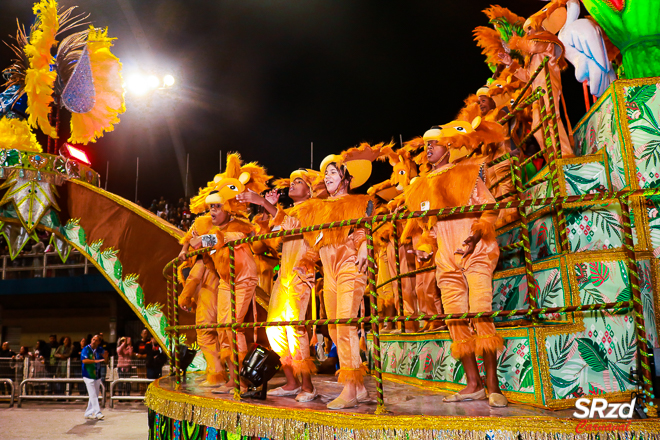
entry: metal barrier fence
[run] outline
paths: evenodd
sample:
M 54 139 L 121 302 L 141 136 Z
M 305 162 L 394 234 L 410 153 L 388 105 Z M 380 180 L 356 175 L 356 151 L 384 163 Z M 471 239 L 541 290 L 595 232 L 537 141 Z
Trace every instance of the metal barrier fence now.
M 84 400 L 88 398 L 87 390 L 82 375 L 82 363 L 79 359 L 55 360 L 28 357 L 24 359 L 8 358 L 0 358 L 0 400 L 10 400 L 11 407 L 17 397 L 19 408 L 23 400 Z M 133 359 L 121 362 L 121 366 L 117 366 L 117 361 L 115 357 L 111 357 L 107 363 L 103 363 L 100 372 L 102 381 L 100 398 L 105 406 L 106 394 L 106 388 L 110 391 L 109 399 L 114 400 L 143 400 L 148 384 L 154 379 L 147 379 L 146 359 Z M 169 366 L 164 366 L 163 372 L 169 375 Z
M 63 264 L 57 252 L 37 253 L 33 254 L 29 253 L 18 255 L 13 261 L 8 254 L 2 256 L 2 280 L 11 279 L 68 276 L 73 276 L 86 275 L 91 271 L 96 270 L 80 252 L 72 250 L 67 259 Z
M 131 384 L 136 383 L 143 383 L 147 384 L 153 382 L 155 379 L 137 378 L 119 378 L 119 377 L 110 383 L 110 408 L 114 408 L 114 400 L 144 400 L 145 397 L 144 394 L 136 395 L 122 394 L 114 395 L 115 387 L 123 385 L 128 385 L 130 390 Z
M 33 378 L 24 379 L 19 386 L 18 407 L 22 406 L 22 400 L 28 399 L 35 400 L 87 400 L 89 396 L 81 394 L 77 395 L 65 394 L 56 394 L 48 395 L 44 394 L 38 395 L 25 394 L 23 391 L 26 389 L 28 384 L 41 381 L 44 381 L 49 384 L 56 384 L 54 385 L 76 383 L 81 384 L 85 387 L 84 380 L 81 376 L 80 378 Z M 106 388 L 102 380 L 100 384 L 101 391 L 98 398 L 101 399 L 101 406 L 105 407 L 106 396 L 105 393 Z
M 14 382 L 10 379 L 0 378 L 0 393 L 0 400 L 10 400 L 10 407 L 13 407 L 14 401 Z M 7 389 L 9 389 L 9 393 L 7 395 Z

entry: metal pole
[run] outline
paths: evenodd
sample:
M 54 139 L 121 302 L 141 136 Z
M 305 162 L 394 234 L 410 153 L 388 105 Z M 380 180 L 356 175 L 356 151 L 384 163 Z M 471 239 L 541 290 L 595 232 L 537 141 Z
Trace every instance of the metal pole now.
M 219 173 L 222 173 L 222 150 L 219 150 Z
M 381 359 L 381 349 L 378 320 L 379 314 L 377 303 L 376 284 L 376 263 L 374 257 L 374 251 L 372 231 L 373 226 L 372 219 L 366 223 L 366 239 L 368 258 L 367 274 L 368 278 L 367 287 L 370 300 L 371 314 L 372 319 L 371 324 L 371 329 L 373 336 L 373 353 L 377 394 L 377 405 L 376 414 L 381 414 L 386 412 L 384 404 L 382 376 Z
M 104 188 L 107 192 L 108 186 L 109 168 L 109 161 L 107 161 L 106 169 L 105 182 L 105 188 Z
M 403 147 L 403 143 L 402 136 L 401 134 L 399 135 L 400 139 L 400 146 Z
M 313 154 L 313 142 L 311 142 L 310 151 L 310 169 L 313 169 L 314 165 Z
M 138 189 L 139 171 L 139 157 L 137 157 L 136 170 L 136 174 L 135 193 L 135 203 L 137 203 L 138 199 Z
M 536 296 L 537 293 L 532 265 L 531 252 L 527 214 L 525 208 L 518 207 L 518 211 L 521 221 L 521 230 L 520 234 L 521 238 L 525 265 L 525 275 L 528 289 L 529 303 L 529 309 L 535 309 L 543 305 L 538 304 Z M 511 160 L 513 171 L 511 176 L 518 199 L 522 198 L 522 173 L 519 164 L 519 157 L 513 156 Z
M 70 375 L 70 369 L 71 365 L 70 364 L 71 358 L 67 358 L 67 373 L 66 377 L 68 378 L 72 377 Z M 70 395 L 70 384 L 71 383 L 67 382 L 66 387 L 66 395 Z
M 392 232 L 395 257 L 396 272 L 395 276 L 399 276 L 401 274 L 400 267 L 399 243 L 398 234 L 397 222 L 395 219 L 392 223 L 393 227 L 393 232 Z M 397 300 L 396 302 L 398 310 L 398 315 L 405 315 L 404 311 L 403 294 L 402 284 L 403 280 L 399 279 L 397 282 Z M 403 334 L 405 331 L 405 324 L 402 322 L 398 324 L 401 331 Z
M 186 172 L 185 191 L 185 197 L 187 200 L 188 196 L 188 191 L 189 171 L 189 153 L 187 153 L 186 158 Z
M 179 349 L 178 351 L 179 343 L 179 330 L 175 330 L 173 334 L 174 340 L 174 363 L 176 382 L 176 389 L 179 389 L 181 384 L 181 373 L 180 368 Z M 179 325 L 178 324 L 178 310 L 176 300 L 176 278 L 177 274 L 176 269 L 176 265 L 172 265 L 172 277 L 173 301 L 173 321 L 175 326 Z
M 234 400 L 240 401 L 240 390 L 238 353 L 237 348 L 237 331 L 236 326 L 232 325 L 231 329 L 231 359 L 233 366 L 234 393 L 233 396 Z M 235 251 L 234 246 L 230 244 L 229 247 L 229 253 L 230 261 L 229 265 L 230 287 L 230 299 L 231 321 L 234 325 L 237 321 L 236 316 L 236 309 L 235 272 Z

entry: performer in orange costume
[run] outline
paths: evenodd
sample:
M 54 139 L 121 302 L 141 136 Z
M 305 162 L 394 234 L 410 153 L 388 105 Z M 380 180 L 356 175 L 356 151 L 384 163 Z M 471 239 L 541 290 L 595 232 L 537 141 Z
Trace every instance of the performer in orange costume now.
M 509 42 L 510 48 L 519 50 L 526 55 L 525 67 L 517 69 L 513 74 L 524 82 L 528 81 L 545 57 L 550 57 L 546 67 L 550 75 L 556 118 L 560 142 L 561 157 L 573 157 L 574 155 L 571 145 L 559 113 L 561 95 L 562 91 L 561 78 L 561 71 L 567 67 L 567 63 L 564 58 L 564 46 L 555 34 L 559 31 L 565 22 L 565 9 L 563 14 L 558 10 L 566 1 L 556 1 L 530 17 L 523 26 L 527 36 L 520 38 L 514 35 Z M 546 110 L 550 111 L 548 94 L 544 72 L 541 72 L 532 83 L 531 90 L 535 90 L 539 87 L 546 91 L 541 100 L 534 103 L 533 123 L 534 128 L 541 120 L 539 103 L 544 103 Z M 541 148 L 546 147 L 543 129 L 536 131 L 534 135 Z M 508 68 L 514 62 L 508 53 L 501 53 L 499 57 Z M 548 121 L 550 135 L 554 138 L 554 131 L 552 122 Z
M 367 280 L 366 272 L 367 262 L 366 236 L 363 228 L 354 228 L 344 227 L 312 232 L 304 234 L 304 238 L 309 246 L 319 250 L 324 276 L 324 301 L 328 319 L 356 318 L 363 297 Z M 325 158 L 321 165 L 321 170 L 327 190 L 330 196 L 326 199 L 313 198 L 292 208 L 289 214 L 299 219 L 303 227 L 365 216 L 371 200 L 370 196 L 349 194 L 349 190 L 357 187 L 365 183 L 371 173 L 371 163 L 379 153 L 366 144 L 337 155 L 332 155 Z M 357 406 L 359 402 L 368 399 L 368 394 L 363 382 L 365 370 L 360 357 L 358 333 L 355 325 L 329 325 L 330 335 L 337 347 L 340 366 L 337 380 L 345 385 L 340 395 L 326 406 L 330 409 L 341 409 Z
M 494 224 L 497 217 L 497 212 L 487 211 L 481 213 L 465 214 L 438 220 L 433 217 L 429 223 L 431 230 L 427 238 L 435 238 L 434 243 L 423 240 L 416 250 L 420 259 L 429 259 L 435 243 L 436 278 L 441 291 L 444 313 L 487 312 L 492 310 L 492 277 L 499 255 L 499 249 L 495 239 Z M 414 181 L 405 191 L 406 204 L 411 211 L 434 209 L 452 206 L 477 205 L 494 202 L 494 198 L 486 188 L 483 177 L 483 160 L 465 160 L 459 163 L 449 163 L 449 148 L 467 148 L 473 151 L 481 142 L 488 143 L 504 140 L 504 132 L 499 124 L 481 121 L 478 117 L 472 124 L 462 121 L 455 121 L 440 127 L 435 127 L 425 133 L 426 155 L 431 171 Z M 475 354 L 483 355 L 490 406 L 507 406 L 506 398 L 501 394 L 497 373 L 497 351 L 503 347 L 503 340 L 496 332 L 491 317 L 468 320 L 446 320 L 453 341 L 451 346 L 452 356 L 461 360 L 467 376 L 467 387 L 444 401 L 449 402 L 486 399 L 486 394 L 479 375 Z
M 191 205 L 199 204 L 203 198 L 205 205 L 209 207 L 212 226 L 208 235 L 215 235 L 217 243 L 209 254 L 219 278 L 217 293 L 217 323 L 228 323 L 232 321 L 229 267 L 229 248 L 224 245 L 228 242 L 241 239 L 253 233 L 253 225 L 246 219 L 240 217 L 247 209 L 247 205 L 235 199 L 236 196 L 247 189 L 261 192 L 267 188 L 265 183 L 271 176 L 266 175 L 265 170 L 254 162 L 243 165 L 239 154 L 228 154 L 226 172 L 218 175 L 210 185 L 191 201 Z M 249 244 L 242 244 L 234 248 L 235 266 L 235 321 L 239 323 L 243 322 L 258 283 L 258 271 Z M 218 329 L 218 342 L 221 348 L 221 363 L 229 362 L 231 354 L 231 329 Z M 238 353 L 240 364 L 247 351 L 247 346 L 244 333 L 239 330 L 236 349 Z M 233 391 L 233 382 L 236 378 L 232 364 L 229 369 L 232 380 L 212 392 L 216 393 L 227 393 Z
M 201 255 L 183 263 L 182 266 L 191 267 L 188 278 L 182 281 L 184 286 L 178 300 L 179 306 L 185 310 L 195 310 L 195 325 L 211 325 L 217 323 L 217 291 L 219 279 L 211 263 L 208 268 Z M 196 329 L 197 342 L 205 358 L 207 365 L 207 372 L 206 379 L 198 386 L 205 387 L 216 387 L 227 381 L 227 376 L 220 361 L 220 348 L 217 329 Z M 194 244 L 193 248 L 200 248 L 201 242 L 200 236 L 210 233 L 213 226 L 210 215 L 206 214 L 196 218 L 193 224 L 181 241 L 183 245 L 179 258 L 184 261 L 186 253 L 190 252 L 191 242 Z
M 267 321 L 281 321 L 304 320 L 315 281 L 315 263 L 317 256 L 301 237 L 283 237 L 280 267 L 270 298 Z M 311 375 L 316 371 L 316 367 L 310 355 L 308 330 L 303 326 L 293 327 L 281 327 L 267 327 L 266 332 L 272 349 L 279 355 L 287 381 L 285 385 L 268 391 L 268 396 L 294 396 L 298 402 L 307 402 L 316 398 L 317 392 L 311 381 Z M 288 230 L 300 228 L 302 223 L 296 218 L 288 215 L 286 210 L 276 209 L 271 202 L 255 193 L 245 193 L 236 197 L 240 201 L 244 201 L 263 206 L 274 218 L 271 223 L 273 227 Z M 314 180 L 318 179 L 320 173 L 310 170 L 296 170 L 290 175 L 289 196 L 296 206 L 312 197 Z

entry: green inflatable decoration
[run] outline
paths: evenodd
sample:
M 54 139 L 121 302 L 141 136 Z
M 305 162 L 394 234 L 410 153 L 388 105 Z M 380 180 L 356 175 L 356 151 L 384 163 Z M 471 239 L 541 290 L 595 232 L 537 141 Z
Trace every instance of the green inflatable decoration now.
M 622 54 L 625 77 L 630 79 L 637 78 L 660 76 L 660 5 L 657 0 L 582 0 L 589 12 L 603 29 L 613 44 L 619 48 Z

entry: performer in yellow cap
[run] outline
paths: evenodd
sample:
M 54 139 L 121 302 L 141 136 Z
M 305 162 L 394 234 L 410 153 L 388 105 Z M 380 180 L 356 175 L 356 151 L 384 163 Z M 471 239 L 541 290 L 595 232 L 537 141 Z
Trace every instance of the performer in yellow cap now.
M 282 245 L 280 268 L 270 298 L 267 321 L 281 321 L 304 320 L 315 281 L 315 262 L 319 255 L 311 249 L 301 237 L 284 237 Z M 268 391 L 268 396 L 295 396 L 296 401 L 305 402 L 313 400 L 318 394 L 310 377 L 316 371 L 316 367 L 310 355 L 309 336 L 305 327 L 280 326 L 282 327 L 267 327 L 266 332 L 272 349 L 279 355 L 287 381 L 285 385 Z M 274 217 L 270 225 L 275 229 L 290 230 L 300 228 L 302 224 L 298 219 L 287 214 L 288 210 L 278 209 L 263 197 L 255 193 L 247 192 L 237 196 L 237 200 L 264 206 L 267 211 Z M 319 173 L 312 170 L 301 169 L 291 173 L 289 181 L 289 196 L 296 206 L 312 197 L 314 181 L 319 179 Z
M 367 254 L 365 229 L 344 227 L 304 233 L 304 238 L 309 246 L 319 250 L 324 276 L 324 302 L 328 319 L 356 318 L 366 285 Z M 370 196 L 349 194 L 350 190 L 365 183 L 371 172 L 371 163 L 378 155 L 378 149 L 372 149 L 367 143 L 348 150 L 339 155 L 332 155 L 325 158 L 321 165 L 321 171 L 329 197 L 325 199 L 312 198 L 294 207 L 289 214 L 299 219 L 302 227 L 366 216 L 369 206 L 373 206 Z M 353 325 L 329 325 L 329 333 L 337 347 L 340 366 L 337 380 L 345 385 L 340 395 L 326 406 L 330 409 L 341 409 L 357 406 L 359 402 L 368 399 L 368 394 L 363 382 L 365 370 L 361 360 L 357 328 Z
M 464 214 L 439 220 L 433 216 L 428 223 L 431 238 L 435 238 L 436 280 L 441 291 L 442 303 L 445 313 L 460 314 L 467 312 L 487 312 L 492 310 L 492 277 L 499 255 L 499 249 L 495 239 L 494 224 L 498 212 L 486 211 L 478 213 Z M 429 210 L 453 206 L 478 205 L 495 202 L 483 180 L 483 160 L 467 159 L 457 163 L 449 163 L 449 149 L 466 147 L 470 151 L 481 145 L 504 140 L 503 128 L 498 124 L 477 119 L 471 124 L 464 121 L 455 121 L 440 127 L 435 127 L 425 133 L 426 159 L 431 168 L 429 172 L 412 182 L 405 192 L 406 205 L 410 211 Z M 486 394 L 479 376 L 475 353 L 483 356 L 486 373 L 486 384 L 490 394 L 489 399 L 490 406 L 504 406 L 508 403 L 500 391 L 497 373 L 497 351 L 503 347 L 503 340 L 496 332 L 491 317 L 469 320 L 446 320 L 453 341 L 451 346 L 452 356 L 461 360 L 466 373 L 467 387 L 444 401 L 451 402 L 486 399 Z M 417 255 L 422 259 L 429 259 L 434 248 L 423 241 L 417 246 Z

